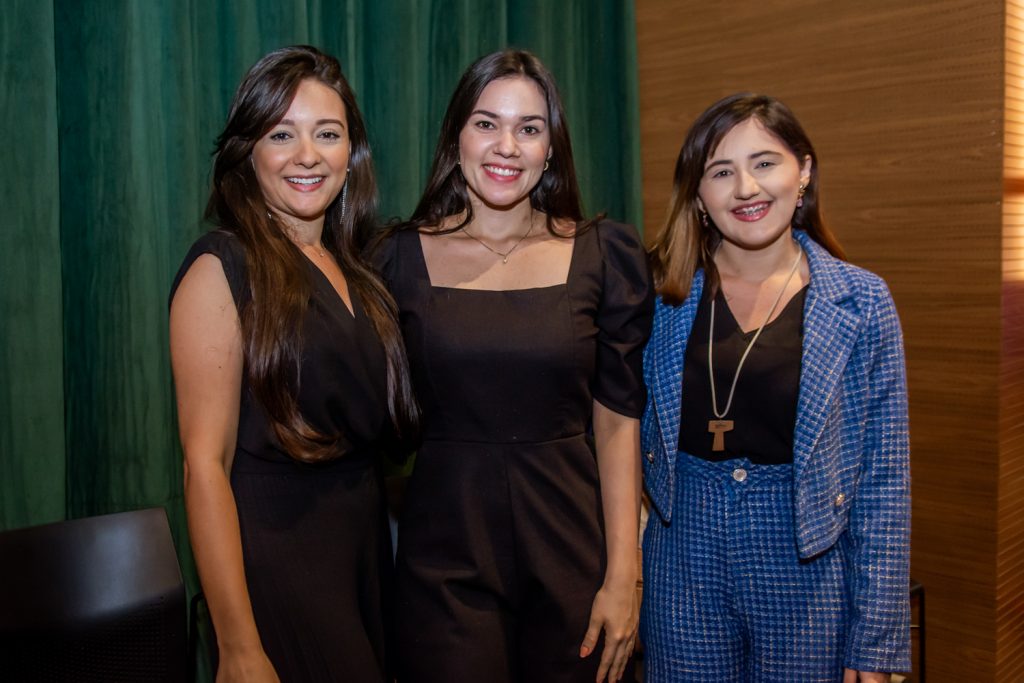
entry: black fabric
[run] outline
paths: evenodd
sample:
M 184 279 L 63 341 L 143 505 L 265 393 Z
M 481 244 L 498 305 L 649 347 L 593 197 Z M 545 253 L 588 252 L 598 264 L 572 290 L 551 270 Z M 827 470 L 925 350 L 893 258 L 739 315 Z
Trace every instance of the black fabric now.
M 431 286 L 418 233 L 400 232 L 384 244 L 378 260 L 397 302 L 417 391 L 424 412 L 425 434 L 407 494 L 399 533 L 398 574 L 399 650 L 406 681 L 594 681 L 600 651 L 581 661 L 578 654 L 594 596 L 603 579 L 605 552 L 597 467 L 588 436 L 594 399 L 623 414 L 638 418 L 645 402 L 640 356 L 650 330 L 653 303 L 647 262 L 635 230 L 606 221 L 576 237 L 567 284 L 514 291 L 483 291 Z
M 349 311 L 324 274 L 308 262 L 313 293 L 303 328 L 303 350 L 297 398 L 301 414 L 319 431 L 343 435 L 349 446 L 342 457 L 322 464 L 299 463 L 282 450 L 262 408 L 243 379 L 237 444 L 230 477 L 240 524 L 246 579 L 261 640 L 282 682 L 343 680 L 359 682 L 387 680 L 385 613 L 390 612 L 392 576 L 389 535 L 376 452 L 392 436 L 386 401 L 386 369 L 383 349 L 356 294 L 350 290 L 354 314 Z M 245 253 L 238 239 L 228 233 L 216 230 L 201 237 L 191 248 L 175 279 L 171 296 L 190 266 L 203 253 L 219 257 L 237 306 L 249 300 Z
M 684 365 L 679 450 L 707 460 L 718 461 L 744 457 L 757 464 L 785 464 L 793 461 L 793 438 L 798 400 L 803 334 L 803 309 L 807 288 L 804 287 L 788 301 L 779 316 L 767 325 L 747 357 L 738 380 L 731 408 L 723 418 L 734 422 L 734 429 L 724 434 L 725 451 L 711 451 L 714 436 L 708 429 L 708 422 L 714 418 L 708 372 L 708 340 L 710 320 L 710 300 L 708 287 L 704 290 L 686 349 Z M 737 366 L 756 330 L 744 333 L 734 317 L 719 287 L 716 297 L 713 359 L 718 409 L 725 409 Z

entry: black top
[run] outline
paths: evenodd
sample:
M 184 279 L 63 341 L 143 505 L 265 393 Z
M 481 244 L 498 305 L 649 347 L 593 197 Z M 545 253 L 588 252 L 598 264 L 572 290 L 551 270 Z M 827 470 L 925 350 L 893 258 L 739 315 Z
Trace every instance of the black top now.
M 654 305 L 648 266 L 638 235 L 632 227 L 606 221 L 576 236 L 566 284 L 517 290 L 480 290 L 431 286 L 418 232 L 403 230 L 385 242 L 375 258 L 397 301 L 417 394 L 423 410 L 424 438 L 482 442 L 537 442 L 583 433 L 589 426 L 592 398 L 618 413 L 639 419 L 647 397 L 642 380 L 642 350 L 650 331 Z
M 711 451 L 714 436 L 708 429 L 709 421 L 716 419 L 712 410 L 708 371 L 708 340 L 710 320 L 709 288 L 705 287 L 687 345 L 684 365 L 679 450 L 709 460 L 718 461 L 744 457 L 757 464 L 783 464 L 792 462 L 794 433 L 799 389 L 803 332 L 803 310 L 807 287 L 802 288 L 786 305 L 777 318 L 767 325 L 749 354 L 740 374 L 730 410 L 723 418 L 734 422 L 733 430 L 725 433 L 725 451 Z M 713 358 L 718 410 L 725 408 L 737 366 L 756 330 L 744 333 L 735 319 L 719 287 L 716 295 Z
M 302 360 L 298 374 L 297 401 L 300 412 L 310 425 L 322 433 L 342 436 L 344 456 L 325 464 L 309 465 L 293 460 L 280 446 L 266 413 L 250 388 L 247 376 L 243 376 L 237 446 L 233 468 L 265 470 L 271 462 L 308 467 L 341 466 L 345 460 L 366 459 L 392 436 L 387 408 L 386 368 L 383 348 L 355 292 L 349 289 L 354 313 L 350 312 L 326 276 L 307 258 L 308 271 L 313 291 L 302 329 Z M 220 259 L 236 305 L 239 310 L 252 298 L 247 277 L 246 254 L 239 240 L 232 233 L 216 230 L 201 236 L 191 248 L 176 276 L 171 291 L 172 298 L 182 278 L 195 260 L 204 253 L 212 253 Z

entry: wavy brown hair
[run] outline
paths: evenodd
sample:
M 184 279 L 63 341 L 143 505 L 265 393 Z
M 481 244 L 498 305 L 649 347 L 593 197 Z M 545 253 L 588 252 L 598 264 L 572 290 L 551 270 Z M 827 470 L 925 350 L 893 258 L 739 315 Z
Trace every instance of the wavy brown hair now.
M 296 399 L 303 342 L 299 331 L 313 291 L 306 259 L 270 213 L 250 159 L 255 144 L 284 117 L 301 82 L 312 79 L 336 91 L 344 104 L 350 141 L 349 170 L 346 181 L 347 208 L 342 206 L 341 194 L 327 207 L 322 237 L 323 246 L 335 257 L 349 284 L 358 295 L 373 326 L 383 344 L 386 358 L 388 405 L 391 420 L 400 437 L 412 438 L 418 429 L 419 411 L 414 399 L 394 301 L 360 254 L 376 220 L 377 190 L 367 132 L 354 95 L 336 59 L 310 46 L 291 46 L 266 54 L 249 70 L 235 94 L 224 129 L 216 141 L 212 188 L 205 215 L 222 229 L 235 234 L 244 248 L 251 298 L 241 306 L 240 314 L 247 377 L 255 394 L 267 412 L 279 442 L 294 459 L 312 462 L 341 456 L 345 435 L 320 433 L 308 423 L 299 410 Z
M 724 98 L 713 104 L 698 117 L 687 134 L 676 163 L 669 212 L 663 228 L 654 241 L 650 250 L 656 289 L 664 302 L 673 305 L 681 304 L 688 296 L 694 274 L 699 268 L 704 270 L 707 284 L 713 290 L 718 284 L 718 274 L 712 256 L 722 236 L 709 216 L 706 227 L 700 218 L 697 202 L 700 183 L 708 157 L 712 155 L 724 136 L 740 123 L 754 117 L 801 161 L 809 156 L 812 161 L 811 178 L 803 196 L 803 204 L 794 211 L 792 227 L 806 232 L 833 255 L 841 259 L 846 258 L 842 248 L 823 220 L 818 189 L 818 158 L 807 135 L 791 110 L 779 100 L 768 96 L 748 93 L 739 93 Z
M 465 218 L 460 224 L 440 232 L 453 232 L 470 223 L 474 218 L 466 182 L 458 163 L 460 156 L 459 137 L 483 91 L 492 81 L 505 78 L 522 77 L 532 80 L 540 89 L 545 98 L 551 147 L 549 166 L 530 193 L 531 208 L 546 213 L 548 232 L 559 237 L 567 236 L 555 230 L 555 220 L 584 221 L 570 137 L 563 105 L 554 78 L 537 57 L 523 50 L 507 49 L 483 56 L 466 69 L 450 100 L 442 124 L 427 185 L 409 221 L 397 227 L 417 229 L 442 225 L 445 218 L 465 212 Z M 578 233 L 594 221 L 576 227 Z

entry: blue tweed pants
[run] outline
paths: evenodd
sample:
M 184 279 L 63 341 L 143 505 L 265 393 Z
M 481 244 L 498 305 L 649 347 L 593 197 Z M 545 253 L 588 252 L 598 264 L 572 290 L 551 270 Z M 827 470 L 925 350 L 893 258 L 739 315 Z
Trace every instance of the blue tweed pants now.
M 640 632 L 645 649 L 645 669 L 647 682 L 703 681 L 784 682 L 840 681 L 848 604 L 844 589 L 845 535 L 837 546 L 811 560 L 798 559 L 794 523 L 792 465 L 754 465 L 745 459 L 711 462 L 680 452 L 677 461 L 677 487 L 674 517 L 668 526 L 652 513 L 644 538 L 644 590 Z

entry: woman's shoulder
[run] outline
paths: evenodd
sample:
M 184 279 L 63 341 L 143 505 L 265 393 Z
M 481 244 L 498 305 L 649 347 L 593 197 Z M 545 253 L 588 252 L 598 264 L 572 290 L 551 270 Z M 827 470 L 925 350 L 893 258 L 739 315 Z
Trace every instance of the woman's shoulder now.
M 376 271 L 387 280 L 394 274 L 401 260 L 401 253 L 407 246 L 412 238 L 417 236 L 417 230 L 408 228 L 403 225 L 385 227 L 369 243 L 365 255 Z
M 593 229 L 602 245 L 602 247 L 633 252 L 639 251 L 645 253 L 642 239 L 638 231 L 633 225 L 616 221 L 606 218 L 601 218 L 593 223 Z
M 193 242 L 185 259 L 186 261 L 193 260 L 204 254 L 211 254 L 219 258 L 222 262 L 227 260 L 245 262 L 245 249 L 237 235 L 227 230 L 217 228 L 204 233 Z
M 651 288 L 651 277 L 648 256 L 638 231 L 632 225 L 607 219 L 602 219 L 595 222 L 587 231 L 593 233 L 593 239 L 597 244 L 606 279 L 610 276 L 614 278 L 624 278 L 638 287 Z
M 812 269 L 812 286 L 849 294 L 869 297 L 888 296 L 888 286 L 881 276 L 863 267 L 836 257 L 831 254 L 821 245 L 808 236 L 801 235 L 801 241 L 808 256 Z
M 886 282 L 881 276 L 865 268 L 835 257 L 819 245 L 813 243 L 805 246 L 812 264 L 811 289 L 821 296 L 859 316 L 868 323 L 871 329 L 898 331 L 899 323 L 894 299 Z
M 247 281 L 246 254 L 244 247 L 236 235 L 224 229 L 215 229 L 205 233 L 195 240 L 186 255 L 174 279 L 170 292 L 171 299 L 185 275 L 196 261 L 203 255 L 209 254 L 218 258 L 237 304 L 243 300 Z

